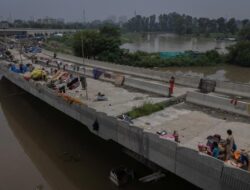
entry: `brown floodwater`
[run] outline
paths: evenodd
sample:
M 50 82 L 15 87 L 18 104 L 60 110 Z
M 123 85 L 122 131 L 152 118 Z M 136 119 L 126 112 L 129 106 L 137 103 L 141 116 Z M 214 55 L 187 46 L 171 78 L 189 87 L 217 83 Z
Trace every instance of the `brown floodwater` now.
M 0 190 L 4 190 L 35 189 L 39 190 L 43 189 L 64 190 L 112 190 L 118 188 L 111 183 L 108 177 L 111 169 L 122 165 L 134 169 L 137 177 L 140 177 L 152 173 L 150 169 L 125 154 L 122 147 L 110 141 L 105 141 L 90 133 L 85 126 L 67 116 L 34 97 L 25 92 L 5 79 L 0 80 L 0 101 L 1 105 L 0 110 L 0 148 L 1 152 L 0 159 Z M 199 189 L 182 179 L 168 172 L 166 178 L 153 183 L 143 184 L 136 181 L 122 188 L 128 190 L 149 190 L 156 189 L 158 190 L 170 188 L 175 189 Z
M 162 68 L 158 68 L 157 70 L 174 72 L 175 73 L 179 73 L 186 74 L 191 76 L 195 76 L 206 77 L 218 80 L 228 81 L 244 83 L 250 83 L 250 68 L 231 65 L 222 65 L 218 66 L 214 66 L 198 67 L 174 67 Z
M 152 52 L 159 52 L 174 51 L 181 52 L 190 50 L 204 52 L 212 49 L 216 49 L 220 52 L 223 53 L 227 52 L 226 47 L 230 46 L 231 45 L 235 43 L 231 41 L 217 41 L 216 39 L 212 38 L 195 37 L 187 36 L 182 36 L 174 34 L 166 33 L 135 33 L 132 40 L 134 42 L 130 43 L 126 43 L 121 46 L 123 48 L 127 49 L 131 52 L 139 51 Z

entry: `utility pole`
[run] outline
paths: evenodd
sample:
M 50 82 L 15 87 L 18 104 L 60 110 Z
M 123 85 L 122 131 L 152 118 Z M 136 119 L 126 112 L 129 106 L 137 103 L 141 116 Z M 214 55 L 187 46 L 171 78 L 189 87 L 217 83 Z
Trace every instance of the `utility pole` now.
M 22 48 L 21 39 L 19 39 L 20 44 L 19 42 L 20 46 L 19 52 L 21 64 L 23 63 L 22 58 Z
M 84 68 L 84 72 L 85 84 L 86 96 L 87 101 L 88 99 L 88 87 L 87 80 L 86 71 L 86 67 L 84 57 L 84 47 L 83 36 L 83 32 L 81 29 L 80 33 L 81 31 L 81 39 L 82 53 L 82 61 Z M 85 24 L 85 11 L 83 8 L 83 24 Z

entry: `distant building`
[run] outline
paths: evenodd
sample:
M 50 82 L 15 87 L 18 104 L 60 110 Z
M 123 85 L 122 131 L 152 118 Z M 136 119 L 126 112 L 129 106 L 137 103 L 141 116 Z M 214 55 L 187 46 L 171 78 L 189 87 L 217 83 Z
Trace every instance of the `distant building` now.
M 58 24 L 64 24 L 64 22 L 65 22 L 63 18 L 58 18 L 58 19 L 47 17 L 43 18 L 37 19 L 37 22 L 40 24 L 45 24 L 49 25 Z
M 58 18 L 57 21 L 58 24 L 64 24 L 65 22 L 66 21 L 62 18 Z
M 125 24 L 128 20 L 127 16 L 120 16 L 118 19 L 118 23 L 120 26 L 120 27 L 124 26 L 122 25 Z
M 9 23 L 6 21 L 1 21 L 0 24 L 0 29 L 8 29 L 9 27 Z
M 108 17 L 107 18 L 105 21 L 105 22 L 110 23 L 116 23 L 117 19 L 118 18 L 114 15 L 112 15 Z
M 118 20 L 119 23 L 122 24 L 126 23 L 128 20 L 127 16 L 120 16 Z

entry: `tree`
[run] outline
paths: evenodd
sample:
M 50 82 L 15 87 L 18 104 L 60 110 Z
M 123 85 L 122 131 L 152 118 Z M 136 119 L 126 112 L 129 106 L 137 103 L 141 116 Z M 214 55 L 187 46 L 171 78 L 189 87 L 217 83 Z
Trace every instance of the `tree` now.
M 232 18 L 227 22 L 227 26 L 228 32 L 229 32 L 233 34 L 235 34 L 237 32 L 238 28 L 237 27 L 236 20 L 233 18 Z
M 82 56 L 82 41 L 83 39 L 83 43 L 84 57 L 91 58 L 95 58 L 95 57 L 99 52 L 97 51 L 101 51 L 97 48 L 97 46 L 100 36 L 99 32 L 94 30 L 87 30 L 76 33 L 74 36 L 73 43 L 73 48 L 75 55 L 80 56 Z
M 250 67 L 250 41 L 241 41 L 236 44 L 228 48 L 229 52 L 227 56 L 227 60 L 229 63 L 238 65 L 243 66 Z
M 241 31 L 240 29 L 239 35 L 239 39 L 242 40 L 246 40 L 250 41 L 250 26 L 248 26 L 244 27 Z
M 226 22 L 224 18 L 222 17 L 221 17 L 217 19 L 218 29 L 219 32 L 221 33 L 225 33 L 226 31 Z
M 76 33 L 74 37 L 73 44 L 73 48 L 75 55 L 80 56 L 82 56 L 82 39 L 83 41 L 84 57 L 96 59 L 99 59 L 112 62 L 118 60 L 121 53 L 120 45 L 121 45 L 120 35 L 120 30 L 117 28 L 113 26 L 105 26 L 99 29 L 99 31 L 95 30 L 85 30 L 81 32 Z

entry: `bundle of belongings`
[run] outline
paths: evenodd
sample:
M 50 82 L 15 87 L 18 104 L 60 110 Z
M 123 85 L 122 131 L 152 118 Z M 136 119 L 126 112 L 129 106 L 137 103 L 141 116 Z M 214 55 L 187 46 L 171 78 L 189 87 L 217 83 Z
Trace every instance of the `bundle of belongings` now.
M 21 64 L 17 66 L 18 65 L 11 64 L 9 70 L 10 68 L 10 71 L 17 73 L 25 73 L 29 70 L 28 69 L 27 65 L 25 65 Z
M 80 86 L 80 81 L 78 77 L 73 77 L 71 78 L 70 78 L 67 84 L 67 87 L 71 90 L 75 89 Z
M 161 137 L 159 138 L 166 139 L 172 141 L 174 141 L 179 143 L 180 142 L 179 139 L 179 135 L 177 131 L 174 131 L 172 134 L 167 132 L 168 131 L 163 130 L 161 131 L 157 131 L 156 133 Z
M 80 85 L 80 81 L 78 77 L 74 77 L 73 75 L 68 73 L 69 72 L 61 71 L 57 71 L 56 69 L 54 76 L 53 76 L 48 84 L 48 87 L 54 89 L 54 90 L 58 90 L 60 93 L 64 93 L 66 92 L 66 88 L 70 90 L 73 90 L 79 87 Z
M 47 75 L 44 69 L 36 68 L 31 72 L 30 77 L 31 79 L 36 80 L 46 80 Z
M 207 137 L 207 143 L 206 145 L 202 144 L 198 144 L 198 147 L 199 151 L 212 156 L 215 158 L 217 158 L 226 161 L 226 163 L 227 163 L 233 166 L 249 170 L 249 157 L 248 152 L 243 149 L 239 150 L 237 150 L 237 147 L 235 143 L 233 145 L 232 150 L 230 150 L 230 159 L 227 160 L 226 157 L 227 153 L 227 149 L 228 141 L 220 138 L 222 137 L 216 133 L 215 135 Z
M 68 95 L 63 93 L 59 93 L 58 95 L 64 99 L 66 101 L 71 104 L 73 104 L 73 103 L 82 105 L 83 104 L 80 99 L 72 97 Z
M 118 117 L 120 119 L 129 124 L 133 124 L 133 123 L 132 119 L 128 116 L 124 114 L 122 114 L 122 115 Z
M 103 70 L 98 68 L 94 68 L 93 71 L 93 78 L 95 79 L 99 79 L 100 77 L 104 72 Z
M 224 147 L 226 143 L 226 141 L 221 139 L 221 136 L 217 134 L 215 134 L 215 135 L 207 137 L 207 143 L 206 145 L 199 143 L 198 145 L 198 149 L 199 151 L 214 157 L 222 159 L 224 156 L 225 158 L 225 149 Z
M 233 153 L 233 158 L 227 161 L 226 162 L 226 163 L 235 167 L 236 167 L 246 170 L 250 171 L 249 160 L 249 151 L 247 152 L 246 150 L 242 149 L 240 150 L 238 150 Z
M 96 97 L 96 101 L 106 101 L 109 99 L 104 95 L 106 94 L 103 94 L 100 92 L 99 91 Z

